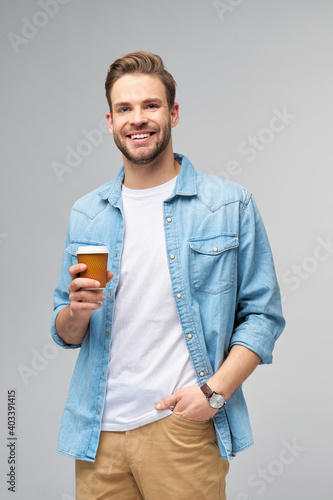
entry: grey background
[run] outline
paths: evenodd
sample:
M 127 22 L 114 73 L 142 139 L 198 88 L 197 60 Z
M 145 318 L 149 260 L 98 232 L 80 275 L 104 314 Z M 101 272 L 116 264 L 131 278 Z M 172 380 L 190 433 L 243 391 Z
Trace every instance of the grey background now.
M 49 338 L 53 290 L 57 280 L 70 208 L 77 198 L 113 177 L 121 165 L 121 157 L 109 134 L 101 133 L 98 145 L 88 145 L 83 132 L 98 128 L 107 110 L 103 85 L 110 62 L 130 51 L 147 50 L 160 54 L 178 84 L 177 100 L 180 104 L 180 123 L 173 131 L 174 149 L 187 155 L 199 170 L 231 178 L 253 192 L 267 228 L 284 299 L 287 328 L 277 344 L 273 365 L 260 367 L 245 385 L 256 445 L 232 461 L 228 482 L 228 500 L 266 500 L 327 498 L 331 497 L 332 401 L 329 383 L 332 345 L 332 218 L 332 34 L 333 3 L 328 0 L 227 0 L 204 0 L 138 1 L 20 0 L 13 2 L 1 0 L 1 100 L 1 136 L 2 140 L 0 252 L 1 266 L 1 324 L 2 328 L 0 422 L 0 498 L 74 500 L 74 461 L 56 453 L 58 429 L 77 352 L 61 351 Z M 17 478 L 15 495 L 7 491 L 7 389 L 17 390 Z M 267 130 L 276 111 L 289 115 L 279 132 Z M 65 163 L 69 148 L 81 151 L 76 168 Z M 259 137 L 259 151 L 243 153 L 248 137 Z M 55 161 L 68 169 L 58 177 L 54 169 Z

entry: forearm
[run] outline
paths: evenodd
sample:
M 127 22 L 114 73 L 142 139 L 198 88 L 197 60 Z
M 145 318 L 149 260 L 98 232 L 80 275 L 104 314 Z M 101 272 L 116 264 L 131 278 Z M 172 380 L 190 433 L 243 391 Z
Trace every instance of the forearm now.
M 60 338 L 66 343 L 70 345 L 74 345 L 81 344 L 85 336 L 88 329 L 91 314 L 87 312 L 87 315 L 82 316 L 82 312 L 80 316 L 79 316 L 73 312 L 70 306 L 67 306 L 60 311 L 56 319 L 56 326 L 57 332 Z
M 248 377 L 260 363 L 261 359 L 257 354 L 241 345 L 234 345 L 231 349 L 229 355 L 219 369 L 207 382 L 208 385 L 211 389 L 220 394 L 227 400 L 233 393 Z

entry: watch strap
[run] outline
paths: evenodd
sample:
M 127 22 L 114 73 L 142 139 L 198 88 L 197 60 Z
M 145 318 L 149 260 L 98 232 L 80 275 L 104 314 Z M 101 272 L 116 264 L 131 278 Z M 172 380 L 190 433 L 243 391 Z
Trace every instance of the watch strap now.
M 206 397 L 207 398 L 209 398 L 215 393 L 206 383 L 201 386 L 200 387 L 200 388 Z

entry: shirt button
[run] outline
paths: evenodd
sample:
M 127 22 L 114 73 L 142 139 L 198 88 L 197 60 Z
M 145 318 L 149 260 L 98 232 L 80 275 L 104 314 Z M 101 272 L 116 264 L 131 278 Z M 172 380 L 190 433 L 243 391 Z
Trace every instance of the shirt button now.
M 192 334 L 188 334 L 187 338 L 188 336 L 188 339 L 192 339 Z
M 204 372 L 200 372 L 199 376 L 200 374 L 200 377 L 202 377 L 206 374 Z
M 171 260 L 175 259 L 175 255 L 173 254 L 171 254 L 170 257 L 170 259 L 173 259 Z
M 179 299 L 183 296 L 179 293 L 177 295 L 178 300 Z
M 109 294 L 110 297 L 112 295 L 112 291 L 110 291 Z
M 102 370 L 102 376 L 106 375 L 105 374 L 104 370 L 103 372 Z
M 218 250 L 217 246 L 216 248 L 215 246 L 213 249 L 214 252 L 217 252 Z
M 100 414 L 100 410 L 97 410 L 97 414 L 99 415 Z
M 118 253 L 115 253 L 115 257 L 118 257 Z
M 109 336 L 110 334 L 111 333 L 107 331 L 106 334 L 106 336 Z
M 168 217 L 167 220 L 168 223 L 171 223 L 172 222 L 172 218 Z

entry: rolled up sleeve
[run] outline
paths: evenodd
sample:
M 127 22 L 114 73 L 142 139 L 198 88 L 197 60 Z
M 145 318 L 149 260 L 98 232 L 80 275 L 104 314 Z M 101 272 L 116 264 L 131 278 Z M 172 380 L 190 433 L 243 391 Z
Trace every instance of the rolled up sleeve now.
M 243 345 L 259 355 L 263 364 L 268 364 L 272 362 L 272 354 L 275 343 L 285 327 L 285 322 L 282 312 L 280 292 L 269 242 L 261 217 L 252 196 L 244 208 L 240 225 L 238 261 L 238 272 L 237 305 L 235 325 L 229 348 L 236 344 Z

